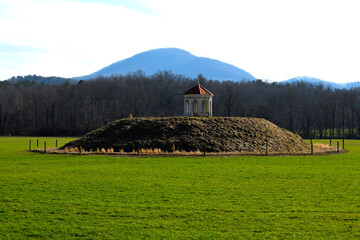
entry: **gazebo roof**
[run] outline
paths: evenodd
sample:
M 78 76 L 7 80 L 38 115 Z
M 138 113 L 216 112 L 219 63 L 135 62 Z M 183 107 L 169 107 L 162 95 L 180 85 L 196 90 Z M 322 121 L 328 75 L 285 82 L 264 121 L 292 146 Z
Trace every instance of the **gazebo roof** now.
M 209 95 L 214 96 L 211 92 L 199 84 L 196 85 L 184 93 L 183 95 L 188 95 L 192 94 L 199 95 Z

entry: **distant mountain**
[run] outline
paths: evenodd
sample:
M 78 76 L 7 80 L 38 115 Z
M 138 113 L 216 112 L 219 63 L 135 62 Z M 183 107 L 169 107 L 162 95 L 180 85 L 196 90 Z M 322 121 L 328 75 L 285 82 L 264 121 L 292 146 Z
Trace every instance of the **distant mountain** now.
M 255 80 L 256 78 L 249 73 L 232 65 L 213 59 L 195 56 L 186 51 L 175 48 L 159 48 L 161 49 L 150 50 L 133 56 L 127 59 L 119 61 L 89 75 L 73 78 L 79 80 L 84 80 L 98 77 L 99 76 L 123 75 L 141 70 L 148 76 L 160 71 L 170 71 L 175 74 L 180 74 L 189 78 L 196 78 L 198 74 L 202 74 L 205 78 L 210 79 L 223 81 L 226 80 L 240 81 L 245 80 Z
M 53 85 L 59 85 L 66 82 L 74 83 L 78 81 L 77 80 L 66 78 L 56 77 L 54 76 L 50 77 L 46 77 L 35 75 L 28 75 L 24 76 L 21 76 L 13 77 L 7 80 L 7 81 L 12 82 L 33 82 L 46 84 Z
M 304 76 L 300 76 L 279 82 L 282 83 L 286 83 L 293 84 L 297 82 L 302 82 L 315 85 L 316 86 L 321 85 L 325 87 L 328 87 L 332 89 L 348 89 L 360 87 L 360 82 L 339 83 L 330 82 L 316 78 L 312 77 Z

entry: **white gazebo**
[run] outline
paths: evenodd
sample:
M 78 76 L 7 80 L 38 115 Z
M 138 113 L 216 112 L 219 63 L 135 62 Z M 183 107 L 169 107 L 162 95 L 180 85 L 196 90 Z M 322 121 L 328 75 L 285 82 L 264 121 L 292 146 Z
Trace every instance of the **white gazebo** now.
M 183 94 L 184 98 L 184 115 L 187 116 L 212 116 L 212 98 L 214 95 L 209 91 L 199 84 L 197 84 Z

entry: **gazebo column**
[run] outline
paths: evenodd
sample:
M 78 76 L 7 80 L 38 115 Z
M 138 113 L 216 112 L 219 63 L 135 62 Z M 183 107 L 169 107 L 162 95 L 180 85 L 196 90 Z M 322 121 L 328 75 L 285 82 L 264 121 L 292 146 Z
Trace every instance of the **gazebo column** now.
M 198 104 L 198 116 L 201 116 L 202 114 L 202 99 L 201 98 L 197 98 Z
M 187 104 L 188 99 L 186 98 L 184 98 L 184 116 L 187 116 L 188 115 L 188 111 L 186 110 L 188 110 L 187 106 L 186 102 Z
M 208 116 L 211 116 L 211 107 L 210 109 L 211 98 L 209 98 L 207 102 L 207 108 Z
M 187 99 L 189 100 L 189 111 L 188 116 L 193 116 L 193 99 L 191 98 Z

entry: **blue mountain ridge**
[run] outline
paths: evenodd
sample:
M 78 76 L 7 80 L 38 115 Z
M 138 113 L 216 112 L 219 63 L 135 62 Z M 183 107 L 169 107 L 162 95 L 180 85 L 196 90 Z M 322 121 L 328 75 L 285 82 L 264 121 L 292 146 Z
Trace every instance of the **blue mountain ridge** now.
M 233 81 L 241 81 L 245 80 L 252 81 L 257 79 L 253 75 L 235 66 L 213 59 L 202 57 L 197 57 L 184 50 L 176 48 L 160 48 L 140 53 L 126 59 L 114 63 L 100 70 L 88 75 L 68 79 L 55 77 L 45 77 L 33 75 L 13 77 L 7 80 L 11 82 L 23 81 L 27 80 L 50 84 L 60 84 L 68 81 L 73 83 L 78 81 L 92 79 L 101 76 L 107 77 L 114 75 L 124 75 L 141 70 L 148 76 L 156 73 L 160 71 L 170 71 L 175 74 L 179 74 L 192 79 L 197 78 L 198 74 L 202 74 L 205 78 L 215 80 L 224 81 L 228 80 Z M 302 82 L 316 86 L 320 85 L 324 87 L 328 87 L 332 89 L 348 89 L 360 87 L 360 82 L 337 83 L 331 82 L 316 78 L 307 76 L 300 76 L 278 82 L 281 84 L 295 84 L 298 82 Z
M 237 81 L 250 80 L 257 80 L 254 76 L 247 72 L 235 66 L 216 60 L 208 58 L 195 56 L 184 50 L 176 48 L 160 48 L 158 49 L 151 50 L 137 54 L 129 58 L 116 62 L 100 70 L 88 75 L 73 78 L 77 80 L 85 80 L 95 78 L 99 76 L 123 75 L 141 70 L 147 75 L 151 75 L 161 71 L 169 71 L 175 74 L 180 74 L 189 78 L 195 78 L 201 73 L 205 78 L 222 81 L 229 80 Z
M 293 84 L 299 82 L 303 82 L 308 84 L 312 84 L 316 86 L 320 86 L 319 85 L 323 86 L 327 88 L 328 87 L 332 89 L 348 89 L 360 87 L 360 82 L 355 82 L 341 83 L 337 83 L 331 82 L 316 78 L 307 76 L 299 76 L 286 80 L 279 82 L 282 83 L 286 83 Z

